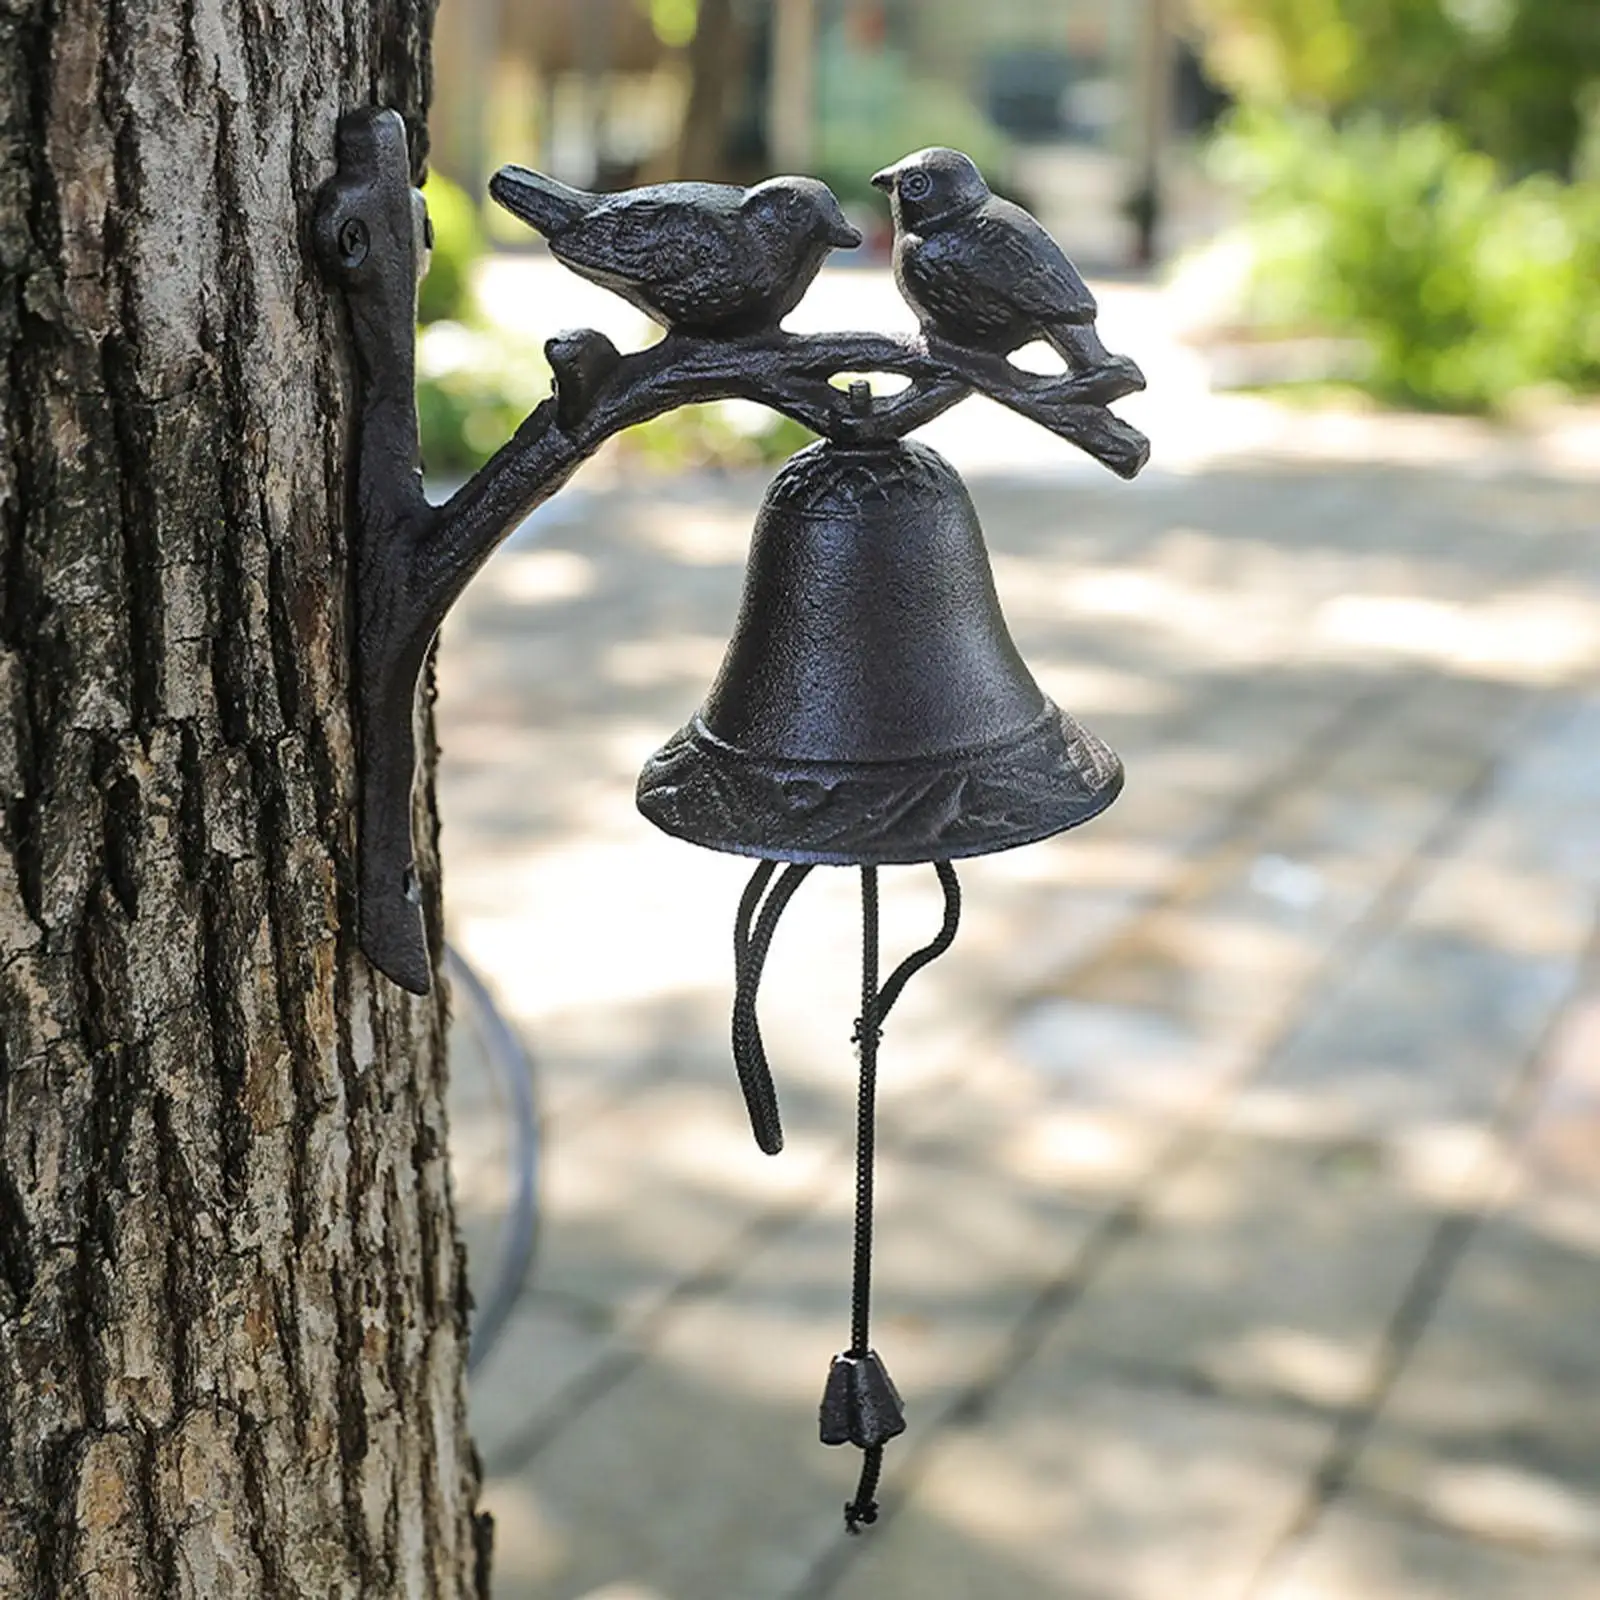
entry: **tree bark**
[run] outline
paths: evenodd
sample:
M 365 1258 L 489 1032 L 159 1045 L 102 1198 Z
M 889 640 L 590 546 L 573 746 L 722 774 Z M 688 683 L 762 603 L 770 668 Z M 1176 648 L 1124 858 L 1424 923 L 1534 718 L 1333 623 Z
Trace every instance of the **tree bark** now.
M 350 623 L 345 481 L 351 383 L 337 303 L 316 274 L 308 226 L 341 109 L 374 101 L 402 109 L 421 158 L 431 0 L 0 0 L 0 1592 L 10 1600 L 457 1596 L 487 1593 L 487 1528 L 476 1516 L 477 1467 L 465 1427 L 466 1290 L 447 1181 L 442 1010 L 373 974 L 354 944 L 355 750 L 347 695 Z M 424 788 L 418 834 L 424 885 L 434 886 L 432 800 Z

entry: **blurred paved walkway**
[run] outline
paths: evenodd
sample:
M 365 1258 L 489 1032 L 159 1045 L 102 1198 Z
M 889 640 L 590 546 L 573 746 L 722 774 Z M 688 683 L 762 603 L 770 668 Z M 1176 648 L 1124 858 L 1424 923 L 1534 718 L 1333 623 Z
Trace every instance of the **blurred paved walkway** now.
M 541 1259 L 517 1314 L 473 1393 L 505 1600 L 1333 1600 L 1593 1600 L 1600 1592 L 1600 996 L 1592 939 L 1600 866 L 1600 500 L 1595 475 L 1466 424 L 1304 421 L 1259 410 L 1267 453 L 1192 452 L 1131 486 L 1076 471 L 973 477 L 1012 630 L 1043 685 L 1122 751 L 1126 795 L 1080 834 L 966 865 L 967 920 L 954 951 L 913 985 L 886 1035 L 876 1339 L 907 1397 L 911 1431 L 887 1452 L 885 1524 L 853 1541 L 838 1526 L 858 1458 L 815 1441 L 821 1378 L 847 1333 L 856 915 L 853 874 L 816 874 L 777 939 L 762 1002 L 790 1143 L 775 1161 L 753 1150 L 726 1051 L 731 922 L 746 866 L 658 837 L 631 806 L 637 767 L 703 694 L 730 627 L 759 481 L 581 482 L 493 560 L 449 625 L 441 662 L 442 793 L 451 930 L 537 1051 L 546 1130 Z M 480 1258 L 490 1249 L 500 1135 L 480 1081 L 463 1082 L 455 1137 L 463 1200 Z M 886 951 L 910 949 L 938 922 L 932 871 L 884 873 Z

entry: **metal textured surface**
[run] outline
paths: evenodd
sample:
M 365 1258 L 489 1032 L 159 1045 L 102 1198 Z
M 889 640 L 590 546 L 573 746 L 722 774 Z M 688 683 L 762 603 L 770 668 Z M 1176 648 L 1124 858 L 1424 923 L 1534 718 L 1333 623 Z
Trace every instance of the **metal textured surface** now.
M 1097 304 L 1077 270 L 1048 232 L 1024 209 L 992 193 L 975 164 L 961 152 L 933 146 L 873 175 L 871 182 L 889 196 L 895 231 L 893 263 L 897 285 L 929 333 L 956 343 L 1003 356 L 1037 339 L 1051 343 L 1072 370 L 1087 370 L 1104 360 L 1106 354 L 1092 330 Z
M 771 328 L 797 306 L 831 249 L 859 247 L 863 236 L 846 221 L 832 192 L 817 179 L 778 177 L 748 189 L 696 182 L 663 183 L 617 194 L 590 194 L 521 167 L 507 166 L 492 177 L 489 192 L 501 205 L 544 236 L 556 258 L 576 273 L 615 292 L 666 328 L 732 336 Z
M 693 722 L 652 757 L 640 779 L 639 809 L 667 833 L 728 853 L 823 865 L 891 865 L 968 858 L 1032 843 L 1090 820 L 1111 804 L 1122 788 L 1123 768 L 1112 750 L 1068 715 L 1048 703 L 1038 723 L 1014 742 L 919 762 L 836 764 L 767 762 L 727 749 Z
M 803 293 L 829 248 L 855 240 L 826 187 L 809 179 L 776 179 L 747 191 L 704 185 L 664 185 L 613 196 L 586 195 L 519 168 L 506 168 L 493 180 L 496 197 L 551 237 L 558 259 L 638 304 L 670 329 L 656 345 L 625 354 L 592 329 L 565 333 L 547 343 L 555 390 L 487 464 L 443 505 L 429 505 L 421 487 L 413 377 L 415 291 L 427 218 L 410 184 L 404 125 L 395 113 L 368 106 L 340 121 L 337 172 L 320 194 L 312 231 L 324 273 L 341 291 L 348 312 L 357 405 L 352 518 L 356 563 L 356 690 L 363 791 L 357 847 L 360 939 L 374 965 L 404 987 L 423 993 L 431 970 L 411 840 L 416 679 L 450 606 L 500 542 L 612 435 L 682 405 L 729 398 L 754 399 L 843 446 L 888 446 L 977 390 L 1083 449 L 1121 477 L 1132 478 L 1148 459 L 1148 440 L 1106 407 L 1144 385 L 1135 363 L 1103 352 L 1089 327 L 1075 327 L 1068 375 L 1023 373 L 991 347 L 931 326 L 910 340 L 867 333 L 789 334 L 775 324 Z M 1018 782 L 1040 765 L 1093 773 L 1080 821 L 1115 794 L 1099 746 L 1064 719 L 1053 757 L 1022 760 Z M 910 379 L 901 393 L 875 398 L 863 383 L 840 389 L 838 375 L 879 371 Z
M 358 911 L 360 944 L 374 965 L 411 992 L 427 993 L 433 970 L 420 908 L 411 827 L 416 750 L 414 724 L 415 685 L 436 629 L 416 606 L 410 590 L 409 552 L 430 518 L 419 475 L 414 380 L 416 294 L 428 232 L 422 195 L 411 187 L 405 124 L 395 112 L 368 108 L 340 120 L 339 171 L 320 195 L 314 231 L 324 272 L 343 289 L 359 373 L 359 448 L 355 464 L 356 716 L 362 774 Z
M 819 1432 L 821 1443 L 832 1446 L 850 1444 L 862 1449 L 878 1448 L 907 1429 L 902 1399 L 876 1350 L 864 1354 L 842 1353 L 833 1357 L 819 1410 Z
M 718 850 L 773 859 L 842 865 L 878 865 L 954 859 L 1018 846 L 1085 822 L 1116 798 L 1123 776 L 1111 750 L 1045 698 L 1015 649 L 999 605 L 977 515 L 959 475 L 931 448 L 905 441 L 869 448 L 815 445 L 793 457 L 773 483 L 757 520 L 738 623 L 717 678 L 697 716 L 646 764 L 638 785 L 639 809 L 665 831 Z

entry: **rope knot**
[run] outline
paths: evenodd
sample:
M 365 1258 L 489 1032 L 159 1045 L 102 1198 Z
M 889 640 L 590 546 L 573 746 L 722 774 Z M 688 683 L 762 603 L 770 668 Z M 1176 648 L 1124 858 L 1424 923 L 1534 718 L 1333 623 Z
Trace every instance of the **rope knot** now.
M 858 1502 L 851 1502 L 844 1507 L 844 1515 L 847 1532 L 853 1536 L 859 1536 L 863 1526 L 871 1526 L 876 1522 L 879 1512 L 877 1501 L 869 1501 L 863 1505 Z

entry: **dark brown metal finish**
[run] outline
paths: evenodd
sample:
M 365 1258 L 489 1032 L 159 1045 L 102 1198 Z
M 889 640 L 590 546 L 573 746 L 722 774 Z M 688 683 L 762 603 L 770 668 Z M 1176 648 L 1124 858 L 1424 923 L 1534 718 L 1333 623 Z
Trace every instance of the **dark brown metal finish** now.
M 504 207 L 546 237 L 556 258 L 575 272 L 617 293 L 666 328 L 732 336 L 774 328 L 800 301 L 831 249 L 859 247 L 863 236 L 847 223 L 832 192 L 817 179 L 779 177 L 747 189 L 708 183 L 664 183 L 618 194 L 590 194 L 521 167 L 507 166 L 494 174 L 489 192 Z
M 1042 226 L 1020 206 L 992 194 L 975 164 L 962 153 L 940 146 L 919 151 L 873 176 L 872 183 L 889 195 L 895 231 L 894 270 L 898 286 L 929 334 L 1003 357 L 1038 338 L 1048 342 L 1074 372 L 1094 370 L 1109 359 L 1093 328 L 1098 306 L 1076 268 Z
M 416 298 L 427 239 L 425 202 L 412 185 L 404 121 L 392 110 L 366 110 L 343 118 L 338 130 L 339 175 L 321 192 L 314 233 L 325 271 L 344 288 L 359 378 L 359 439 L 355 475 L 356 719 L 362 772 L 358 844 L 358 915 L 361 946 L 374 965 L 412 993 L 427 993 L 432 979 L 412 846 L 416 682 L 444 609 L 419 604 L 411 576 L 423 541 L 435 518 L 420 481 L 414 377 Z
M 819 1435 L 822 1443 L 829 1446 L 852 1444 L 861 1449 L 878 1448 L 906 1430 L 903 1401 L 876 1351 L 859 1354 L 845 1352 L 833 1357 L 819 1410 Z
M 796 455 L 775 478 L 757 521 L 739 619 L 719 675 L 698 715 L 646 764 L 637 789 L 641 811 L 665 831 L 713 848 L 772 859 L 843 866 L 951 860 L 1025 844 L 1084 822 L 1109 805 L 1121 787 L 1122 767 L 1111 750 L 1043 695 L 1015 649 L 1001 612 L 976 512 L 957 473 L 940 455 L 922 444 L 903 442 L 869 447 L 816 445 Z
M 979 390 L 1084 450 L 1123 477 L 1134 477 L 1148 457 L 1148 440 L 1105 407 L 1144 386 L 1132 361 L 1104 354 L 1054 378 L 1021 372 L 994 349 L 927 327 L 919 338 L 890 338 L 866 333 L 790 334 L 774 325 L 816 271 L 818 252 L 848 238 L 821 186 L 797 179 L 709 197 L 674 186 L 616 197 L 572 197 L 568 222 L 548 220 L 551 185 L 513 168 L 496 178 L 496 194 L 563 245 L 571 264 L 643 305 L 672 329 L 658 344 L 626 355 L 594 330 L 561 334 L 546 345 L 555 390 L 478 473 L 442 506 L 428 505 L 420 483 L 413 378 L 415 295 L 426 219 L 410 180 L 404 127 L 397 113 L 366 107 L 341 120 L 337 172 L 319 197 L 313 235 L 325 273 L 344 291 L 359 392 L 355 471 L 356 693 L 362 775 L 359 857 L 360 938 L 373 963 L 402 986 L 423 993 L 431 980 L 411 843 L 415 680 L 448 608 L 499 543 L 610 436 L 684 404 L 728 398 L 754 399 L 841 445 L 889 444 Z M 878 400 L 862 385 L 836 387 L 837 375 L 877 371 L 911 379 L 901 393 Z M 798 236 L 783 246 L 766 214 L 803 219 Z M 715 244 L 698 257 L 694 240 L 701 225 Z M 1059 740 L 1070 744 L 1082 731 L 1064 723 Z

